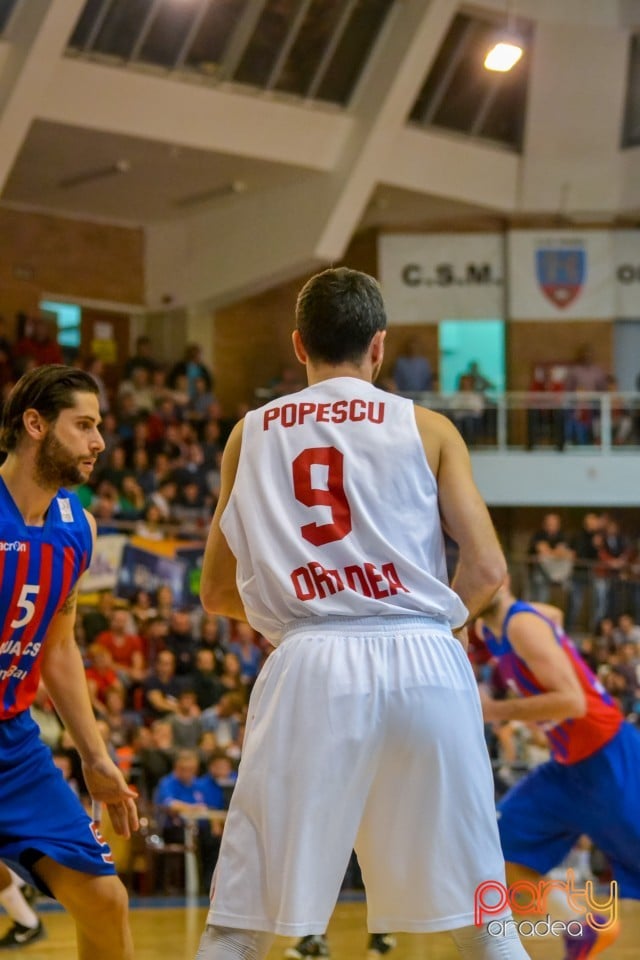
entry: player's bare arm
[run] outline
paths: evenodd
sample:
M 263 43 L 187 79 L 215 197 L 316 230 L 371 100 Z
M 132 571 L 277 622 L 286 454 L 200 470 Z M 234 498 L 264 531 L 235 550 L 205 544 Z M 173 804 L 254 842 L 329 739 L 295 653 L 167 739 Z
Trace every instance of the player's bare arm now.
M 121 773 L 109 757 L 103 740 L 96 725 L 81 655 L 75 640 L 74 632 L 77 592 L 75 589 L 65 600 L 49 627 L 43 649 L 41 666 L 42 678 L 64 726 L 68 730 L 81 757 L 86 784 L 94 800 L 106 803 L 114 827 L 118 833 L 128 836 L 132 829 L 137 829 L 138 821 L 135 803 L 136 792 L 129 788 Z M 94 532 L 94 521 L 91 517 L 90 524 Z
M 586 698 L 567 654 L 556 641 L 551 627 L 533 613 L 521 612 L 512 616 L 508 626 L 508 638 L 514 650 L 535 676 L 546 692 L 528 697 L 494 701 L 482 695 L 484 719 L 490 722 L 509 720 L 560 722 L 567 719 L 584 716 L 587 708 Z
M 451 585 L 461 598 L 468 610 L 471 618 L 487 605 L 506 576 L 507 568 L 488 510 L 475 484 L 473 477 L 470 458 L 465 444 L 457 430 L 446 417 L 416 406 L 416 420 L 429 464 L 438 482 L 440 512 L 444 529 L 458 545 L 460 553 L 459 562 Z
M 220 526 L 220 520 L 230 497 L 235 479 L 241 450 L 243 424 L 241 420 L 232 430 L 224 450 L 221 466 L 221 483 L 219 499 L 212 521 L 204 554 L 201 580 L 200 595 L 203 606 L 207 612 L 245 621 L 246 615 L 236 584 L 236 560 L 228 545 Z

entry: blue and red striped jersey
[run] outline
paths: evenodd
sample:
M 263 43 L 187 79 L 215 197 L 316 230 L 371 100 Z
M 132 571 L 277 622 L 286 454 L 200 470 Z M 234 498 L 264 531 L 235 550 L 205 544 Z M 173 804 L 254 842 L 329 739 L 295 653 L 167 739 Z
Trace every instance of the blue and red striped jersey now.
M 91 530 L 77 495 L 62 488 L 51 502 L 43 526 L 27 526 L 11 495 L 0 477 L 0 720 L 5 720 L 27 710 L 34 699 L 40 677 L 40 658 L 50 624 L 90 561 L 92 548 Z
M 570 638 L 555 624 L 532 606 L 522 601 L 516 601 L 509 608 L 502 626 L 502 636 L 498 639 L 487 627 L 483 626 L 483 637 L 490 651 L 499 661 L 499 670 L 508 687 L 524 697 L 547 693 L 524 660 L 517 655 L 508 639 L 508 625 L 511 618 L 521 612 L 532 613 L 544 620 L 551 628 L 557 642 L 567 654 L 586 697 L 586 714 L 582 717 L 572 718 L 556 723 L 541 723 L 540 727 L 546 734 L 554 759 L 563 764 L 573 764 L 593 754 L 614 737 L 623 721 L 622 713 L 600 682 L 583 660 Z

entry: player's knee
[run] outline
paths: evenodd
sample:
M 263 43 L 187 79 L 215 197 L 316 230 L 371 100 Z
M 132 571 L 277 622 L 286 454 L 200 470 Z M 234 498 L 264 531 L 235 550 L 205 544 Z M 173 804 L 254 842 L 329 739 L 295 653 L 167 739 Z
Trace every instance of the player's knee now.
M 95 920 L 97 914 L 112 923 L 118 920 L 124 921 L 128 913 L 128 894 L 122 882 L 115 876 L 94 878 L 95 882 L 88 885 L 91 889 L 91 912 Z

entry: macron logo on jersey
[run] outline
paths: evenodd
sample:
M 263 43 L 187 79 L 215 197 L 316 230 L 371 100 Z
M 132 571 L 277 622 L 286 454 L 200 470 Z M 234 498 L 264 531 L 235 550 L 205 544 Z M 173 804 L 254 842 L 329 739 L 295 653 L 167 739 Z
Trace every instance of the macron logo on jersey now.
M 58 498 L 57 501 L 59 508 L 61 518 L 63 522 L 69 523 L 73 522 L 73 514 L 70 501 L 68 498 Z
M 0 541 L 0 552 L 24 552 L 28 549 L 26 543 L 18 541 L 8 542 L 4 541 Z

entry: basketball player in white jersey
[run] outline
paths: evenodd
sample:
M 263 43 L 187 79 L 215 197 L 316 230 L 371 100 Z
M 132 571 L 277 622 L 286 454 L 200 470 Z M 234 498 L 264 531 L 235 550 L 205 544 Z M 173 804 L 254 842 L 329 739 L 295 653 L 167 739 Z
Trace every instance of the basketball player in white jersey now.
M 383 359 L 386 317 L 379 286 L 372 277 L 342 267 L 313 276 L 299 293 L 293 342 L 297 357 L 307 368 L 309 387 L 249 413 L 232 431 L 223 458 L 221 492 L 203 560 L 201 596 L 206 611 L 246 620 L 277 646 L 260 673 L 251 697 L 242 761 L 225 828 L 198 960 L 263 960 L 275 934 L 295 936 L 325 932 L 353 846 L 357 851 L 366 889 L 369 931 L 423 932 L 450 930 L 462 956 L 471 960 L 520 960 L 527 956 L 511 923 L 506 936 L 494 937 L 486 927 L 474 925 L 474 891 L 484 881 L 504 882 L 504 865 L 497 832 L 492 780 L 476 683 L 462 643 L 451 633 L 489 602 L 507 571 L 487 510 L 473 482 L 468 453 L 457 431 L 446 419 L 372 386 Z M 451 586 L 447 583 L 442 528 L 460 545 L 460 562 Z

